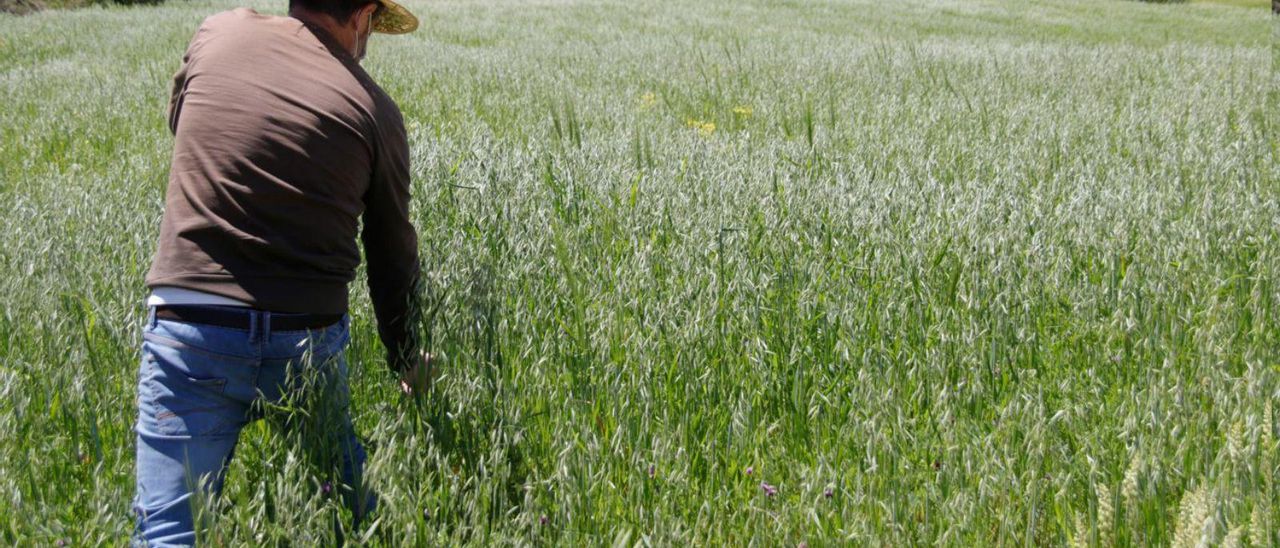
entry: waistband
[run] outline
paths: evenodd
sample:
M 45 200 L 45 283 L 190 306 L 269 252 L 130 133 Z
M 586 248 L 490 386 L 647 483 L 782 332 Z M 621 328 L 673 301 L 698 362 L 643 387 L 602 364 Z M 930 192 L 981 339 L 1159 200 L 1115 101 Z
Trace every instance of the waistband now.
M 253 325 L 253 316 L 259 314 L 269 314 L 271 329 L 282 331 L 320 329 L 334 325 L 342 319 L 343 314 L 297 314 L 275 313 L 252 309 L 235 307 L 196 305 L 161 305 L 155 307 L 155 317 L 161 319 L 232 328 L 250 330 Z

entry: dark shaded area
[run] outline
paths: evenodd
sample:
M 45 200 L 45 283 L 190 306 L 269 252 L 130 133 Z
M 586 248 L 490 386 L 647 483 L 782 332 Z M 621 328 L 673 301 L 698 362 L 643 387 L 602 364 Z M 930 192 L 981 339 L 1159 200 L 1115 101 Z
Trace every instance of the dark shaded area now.
M 43 3 L 37 0 L 0 0 L 0 12 L 9 13 L 24 14 L 42 9 L 46 7 Z
M 25 14 L 46 9 L 71 9 L 99 5 L 138 5 L 159 4 L 164 0 L 0 0 L 0 12 L 20 14 Z

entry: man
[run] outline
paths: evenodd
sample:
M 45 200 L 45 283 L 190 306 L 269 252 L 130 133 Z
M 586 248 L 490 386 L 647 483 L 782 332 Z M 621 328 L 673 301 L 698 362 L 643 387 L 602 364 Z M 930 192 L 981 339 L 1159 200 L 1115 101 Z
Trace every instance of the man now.
M 365 453 L 351 426 L 344 349 L 348 339 L 348 285 L 360 260 L 356 238 L 361 219 L 370 293 L 391 369 L 401 374 L 401 389 L 412 396 L 428 389 L 430 363 L 416 345 L 413 296 L 418 274 L 417 239 L 409 218 L 409 149 L 399 109 L 359 66 L 371 32 L 406 33 L 417 28 L 414 16 L 391 0 L 291 0 L 288 17 L 267 16 L 242 8 L 208 17 L 193 37 L 174 82 L 168 117 L 175 144 L 157 252 L 146 280 L 151 291 L 139 373 L 136 472 L 137 541 L 152 545 L 195 543 L 193 505 L 219 490 L 241 429 L 268 409 L 304 405 L 307 412 L 280 421 L 290 439 L 298 441 L 318 472 L 337 475 L 338 485 L 317 482 L 318 496 L 338 491 L 358 522 L 376 502 L 360 480 Z

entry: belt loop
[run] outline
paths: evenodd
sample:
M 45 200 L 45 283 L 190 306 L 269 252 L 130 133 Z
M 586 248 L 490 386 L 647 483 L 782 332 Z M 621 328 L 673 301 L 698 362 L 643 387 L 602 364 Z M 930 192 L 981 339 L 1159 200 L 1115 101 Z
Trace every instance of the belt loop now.
M 156 326 L 157 321 L 156 316 L 156 306 L 149 305 L 147 306 L 146 327 L 153 330 Z
M 262 323 L 262 340 L 264 341 L 269 340 L 271 333 L 271 312 L 265 310 L 261 311 Z
M 250 309 L 246 310 L 249 321 L 248 332 L 249 330 L 249 340 L 251 343 L 260 340 L 260 333 L 261 325 L 257 311 L 256 311 Z

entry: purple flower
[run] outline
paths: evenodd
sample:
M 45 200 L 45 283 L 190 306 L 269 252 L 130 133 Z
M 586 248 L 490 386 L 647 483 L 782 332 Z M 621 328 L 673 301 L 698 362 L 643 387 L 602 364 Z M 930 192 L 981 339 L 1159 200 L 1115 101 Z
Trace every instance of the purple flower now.
M 754 467 L 752 466 L 747 466 L 745 470 L 745 474 L 748 476 L 752 475 L 754 471 Z
M 772 497 L 776 495 L 778 491 L 776 487 L 762 481 L 760 484 L 761 489 L 763 490 L 768 497 Z
M 648 468 L 648 474 L 649 478 L 654 478 L 656 473 L 656 469 L 654 465 L 650 465 Z
M 824 497 L 828 499 L 829 499 L 833 498 L 834 494 L 834 493 L 832 488 L 826 488 L 824 492 Z
M 549 520 L 549 519 L 545 514 L 540 516 L 539 520 L 539 524 L 544 526 L 548 524 Z
M 67 546 L 67 541 L 63 539 L 58 539 L 55 544 L 57 547 L 61 548 Z
M 808 547 L 807 543 L 802 541 L 798 544 L 797 548 L 808 548 Z
M 323 482 L 321 488 L 322 494 L 327 495 L 332 492 L 332 485 L 328 482 Z

